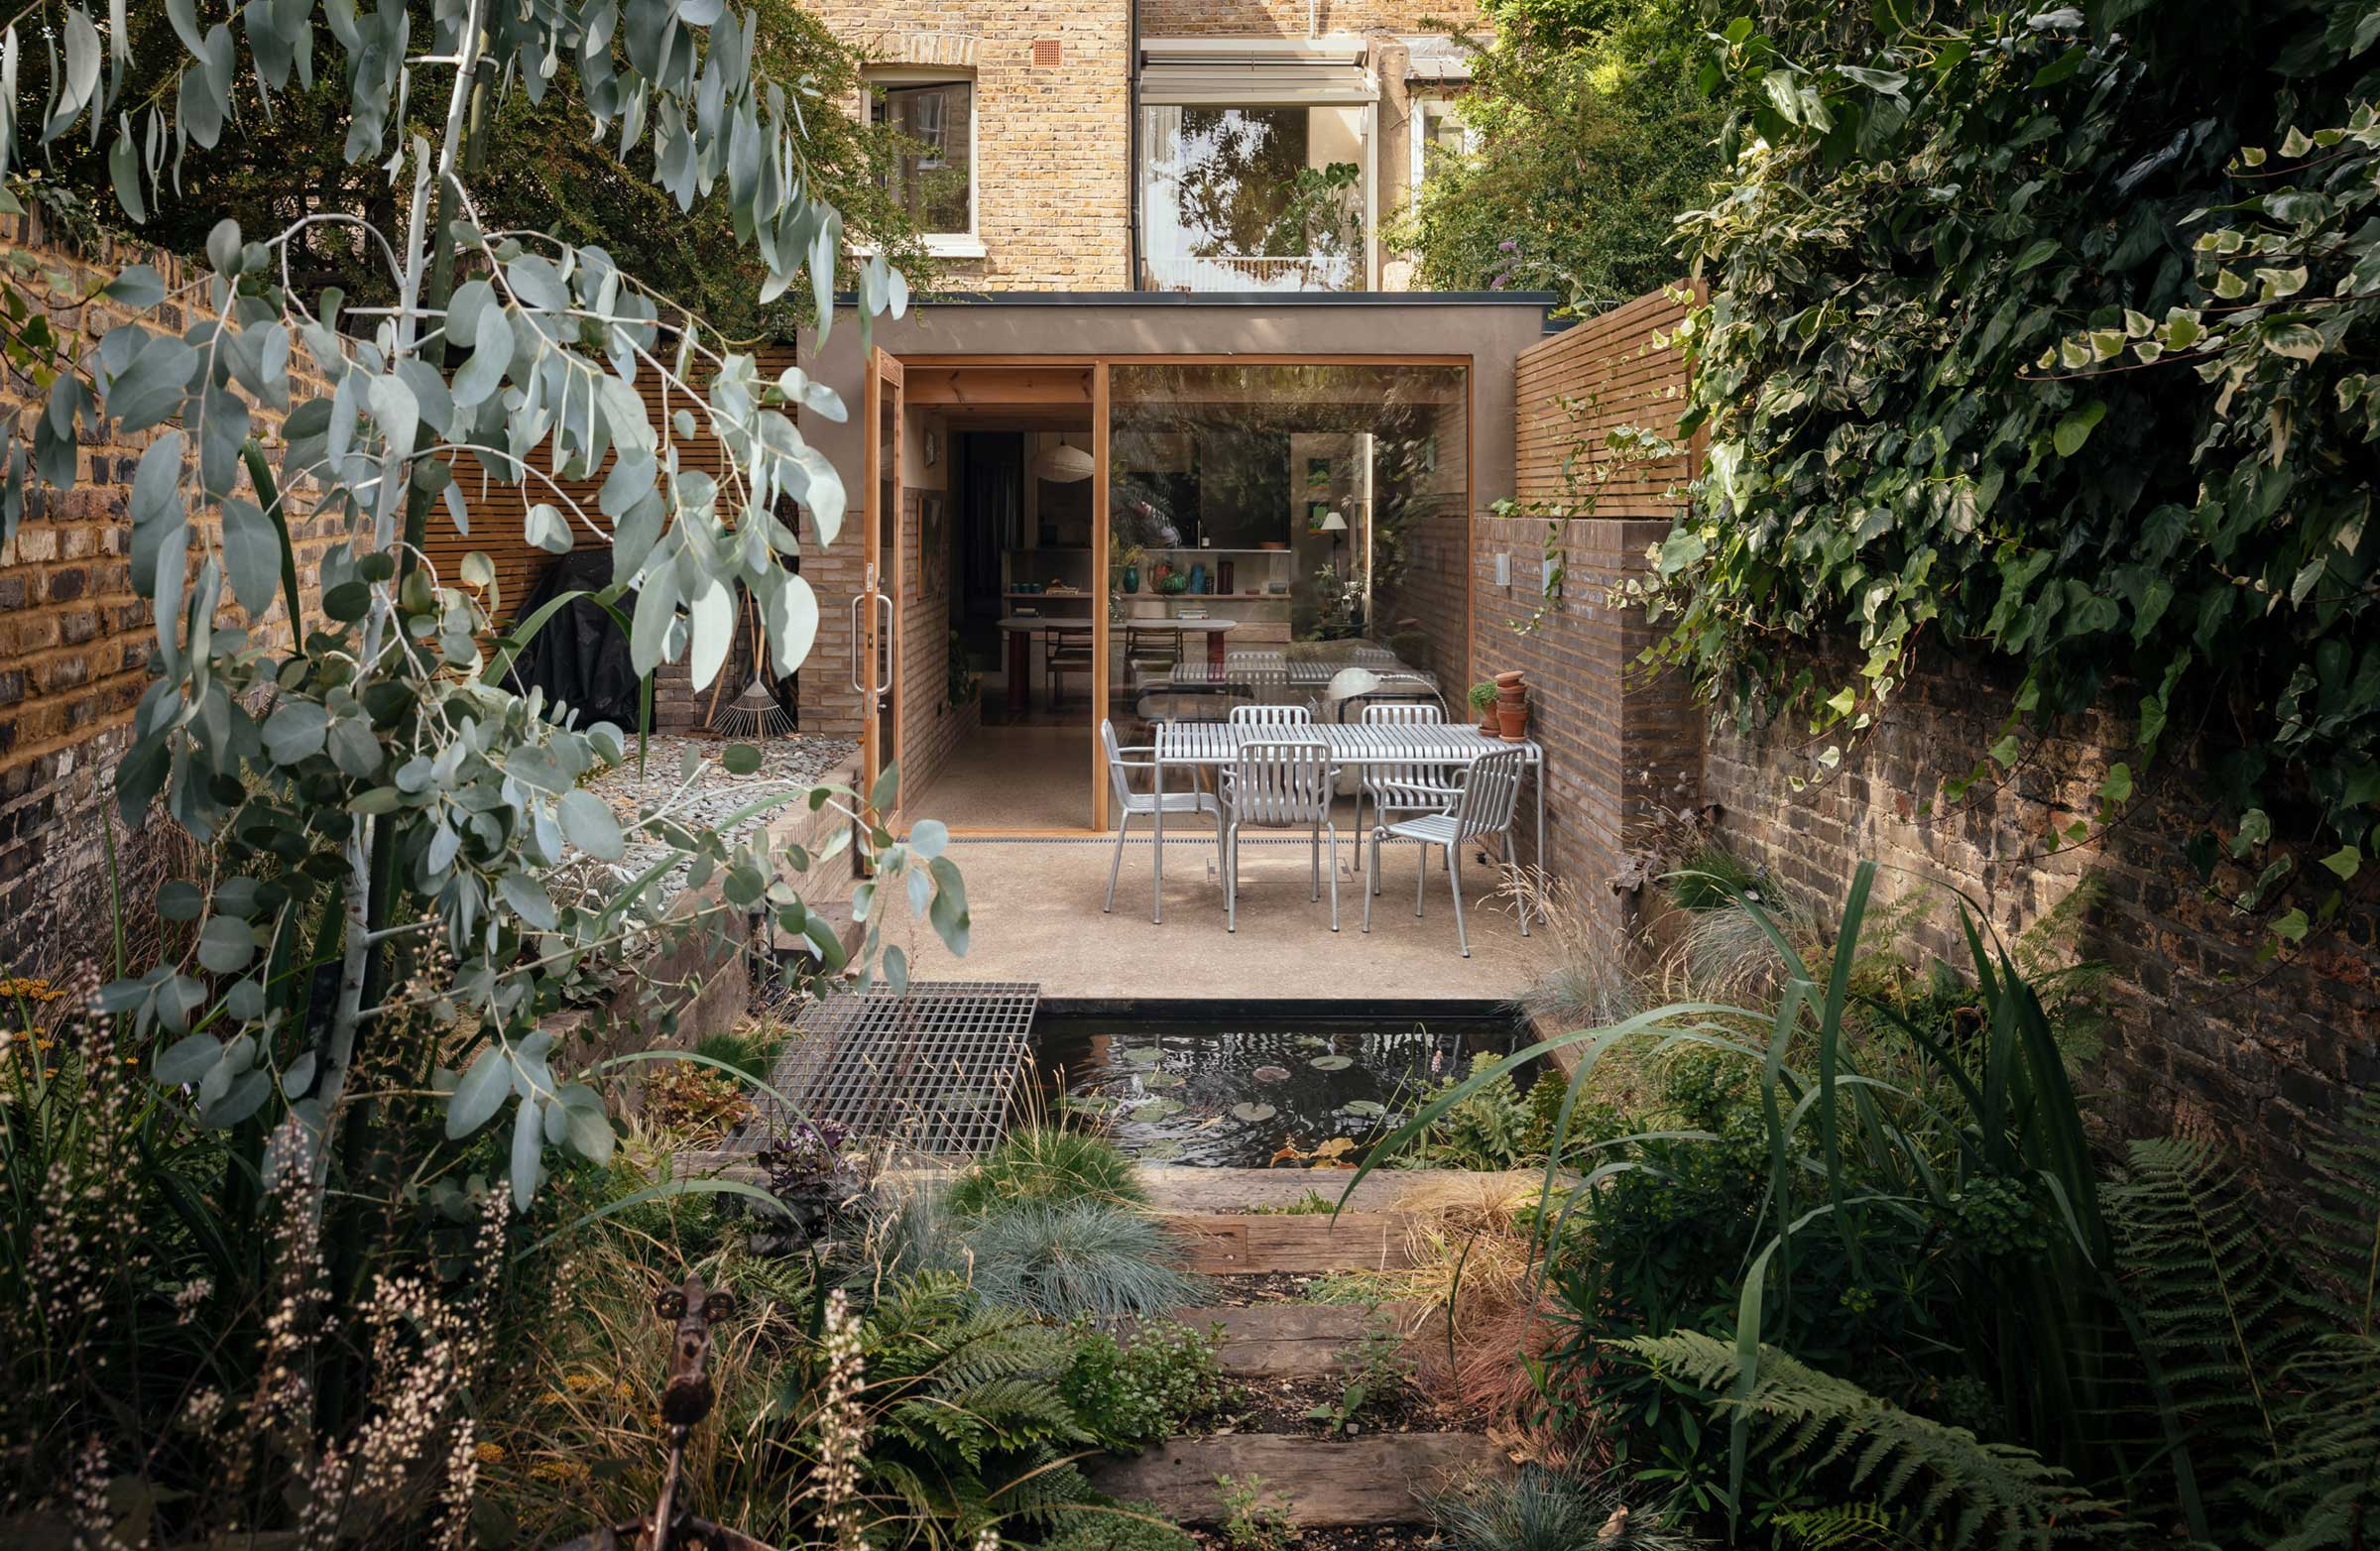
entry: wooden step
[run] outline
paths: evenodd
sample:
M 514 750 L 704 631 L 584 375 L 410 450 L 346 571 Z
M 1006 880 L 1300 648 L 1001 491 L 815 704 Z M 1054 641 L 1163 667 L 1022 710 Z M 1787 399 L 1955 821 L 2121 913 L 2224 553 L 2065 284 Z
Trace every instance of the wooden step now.
M 1358 1212 L 1339 1215 L 1262 1215 L 1165 1212 L 1161 1220 L 1184 1244 L 1188 1269 L 1201 1274 L 1295 1273 L 1405 1268 L 1412 1263 L 1407 1238 L 1413 1220 L 1405 1213 Z
M 1222 1214 L 1297 1205 L 1311 1192 L 1338 1206 L 1347 1190 L 1352 1169 L 1225 1168 L 1141 1163 L 1134 1170 L 1152 1206 L 1163 1211 Z M 1537 1190 L 1543 1183 L 1543 1170 L 1482 1171 L 1380 1168 L 1365 1176 L 1345 1204 L 1349 1211 L 1389 1211 L 1415 1195 L 1443 1199 L 1475 1191 L 1483 1197 L 1514 1195 Z
M 1403 1333 L 1409 1346 L 1427 1342 L 1444 1343 L 1443 1313 L 1414 1302 L 1386 1303 L 1375 1312 L 1356 1304 L 1311 1304 L 1282 1302 L 1250 1306 L 1183 1309 L 1170 1317 L 1174 1322 L 1202 1333 L 1222 1327 L 1217 1354 L 1222 1371 L 1235 1378 L 1299 1378 L 1331 1375 L 1341 1371 L 1341 1352 L 1362 1344 L 1376 1318 Z
M 1124 1501 L 1151 1501 L 1158 1515 L 1179 1522 L 1213 1523 L 1224 1517 L 1218 1477 L 1258 1478 L 1293 1525 L 1370 1525 L 1426 1522 L 1428 1496 L 1467 1480 L 1512 1470 L 1507 1454 L 1482 1435 L 1462 1433 L 1381 1434 L 1336 1442 L 1305 1436 L 1250 1434 L 1172 1440 L 1132 1458 L 1085 1462 L 1093 1487 Z

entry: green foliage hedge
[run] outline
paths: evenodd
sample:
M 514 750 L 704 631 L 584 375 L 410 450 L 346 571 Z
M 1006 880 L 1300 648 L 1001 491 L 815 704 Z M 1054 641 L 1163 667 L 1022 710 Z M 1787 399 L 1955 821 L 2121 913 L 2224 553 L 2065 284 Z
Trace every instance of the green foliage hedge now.
M 1728 24 L 1705 82 L 1732 103 L 1724 185 L 1680 226 L 1711 295 L 1680 331 L 1695 374 L 1688 427 L 1707 427 L 1710 452 L 1693 511 L 1657 553 L 1668 659 L 1691 667 L 1710 696 L 1751 715 L 1790 714 L 1817 732 L 1806 779 L 1823 778 L 1934 649 L 2014 664 L 2017 710 L 1982 762 L 1948 791 L 2022 759 L 2027 728 L 2108 701 L 2135 715 L 2136 747 L 2062 840 L 2079 841 L 2125 812 L 2138 771 L 2161 750 L 2210 733 L 2206 825 L 2192 856 L 2210 881 L 2227 857 L 2246 870 L 2222 885 L 2289 941 L 2352 905 L 2380 797 L 2380 524 L 2368 522 L 2380 419 L 2370 376 L 2380 271 L 2369 15 L 2329 0 L 2255 19 L 2235 5 L 2118 0 L 2034 15 L 1887 4 L 1855 17 L 1814 0 L 1789 0 Z M 1837 674 L 1807 654 L 1811 638 L 1856 641 L 1857 670 Z

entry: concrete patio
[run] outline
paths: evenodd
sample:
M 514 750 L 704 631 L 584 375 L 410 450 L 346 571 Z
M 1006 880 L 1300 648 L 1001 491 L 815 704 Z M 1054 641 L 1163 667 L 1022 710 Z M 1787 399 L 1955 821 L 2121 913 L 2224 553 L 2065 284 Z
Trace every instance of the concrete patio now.
M 1508 901 L 1494 896 L 1495 872 L 1467 865 L 1465 895 L 1473 957 L 1461 957 L 1444 874 L 1433 863 L 1421 920 L 1412 913 L 1415 848 L 1389 854 L 1370 934 L 1363 932 L 1364 877 L 1351 872 L 1351 844 L 1339 846 L 1340 932 L 1330 930 L 1328 898 L 1311 901 L 1305 843 L 1248 843 L 1244 848 L 1238 932 L 1225 930 L 1223 891 L 1212 841 L 1167 841 L 1163 923 L 1151 922 L 1151 844 L 1128 842 L 1113 913 L 1101 910 L 1115 846 L 1094 836 L 1080 841 L 955 840 L 949 852 L 966 880 L 973 924 L 971 952 L 957 960 L 900 903 L 886 938 L 909 953 L 914 978 L 1038 981 L 1045 1000 L 1094 1002 L 1189 1000 L 1475 1003 L 1514 999 L 1551 963 L 1554 949 L 1548 935 L 1521 936 Z

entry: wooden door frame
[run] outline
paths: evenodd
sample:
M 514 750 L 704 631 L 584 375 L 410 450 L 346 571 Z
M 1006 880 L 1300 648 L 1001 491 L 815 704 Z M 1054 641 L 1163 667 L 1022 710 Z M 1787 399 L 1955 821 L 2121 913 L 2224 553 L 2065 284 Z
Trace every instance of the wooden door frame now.
M 901 694 L 902 528 L 901 497 L 904 363 L 879 346 L 872 346 L 864 396 L 865 492 L 863 505 L 865 534 L 861 645 L 868 684 L 875 684 L 881 656 L 888 692 L 892 698 L 892 732 L 890 752 L 880 747 L 882 718 L 879 695 L 872 689 L 861 696 L 863 767 L 868 795 L 887 764 L 897 766 L 904 739 L 905 697 Z M 890 557 L 883 552 L 889 526 L 884 521 L 888 457 L 891 489 Z M 889 448 L 885 444 L 885 396 L 888 384 L 893 396 Z M 886 599 L 890 634 L 879 641 L 878 598 Z M 891 830 L 907 792 L 895 792 L 893 813 L 881 816 Z

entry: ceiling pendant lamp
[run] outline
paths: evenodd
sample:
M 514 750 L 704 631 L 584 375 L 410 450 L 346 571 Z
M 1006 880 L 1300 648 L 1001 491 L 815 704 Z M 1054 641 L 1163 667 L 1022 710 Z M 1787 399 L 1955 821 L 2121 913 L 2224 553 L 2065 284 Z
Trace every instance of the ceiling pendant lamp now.
M 1048 482 L 1069 483 L 1089 479 L 1095 473 L 1095 460 L 1089 452 L 1072 446 L 1061 437 L 1058 443 L 1043 450 L 1034 460 L 1033 469 L 1037 478 Z

